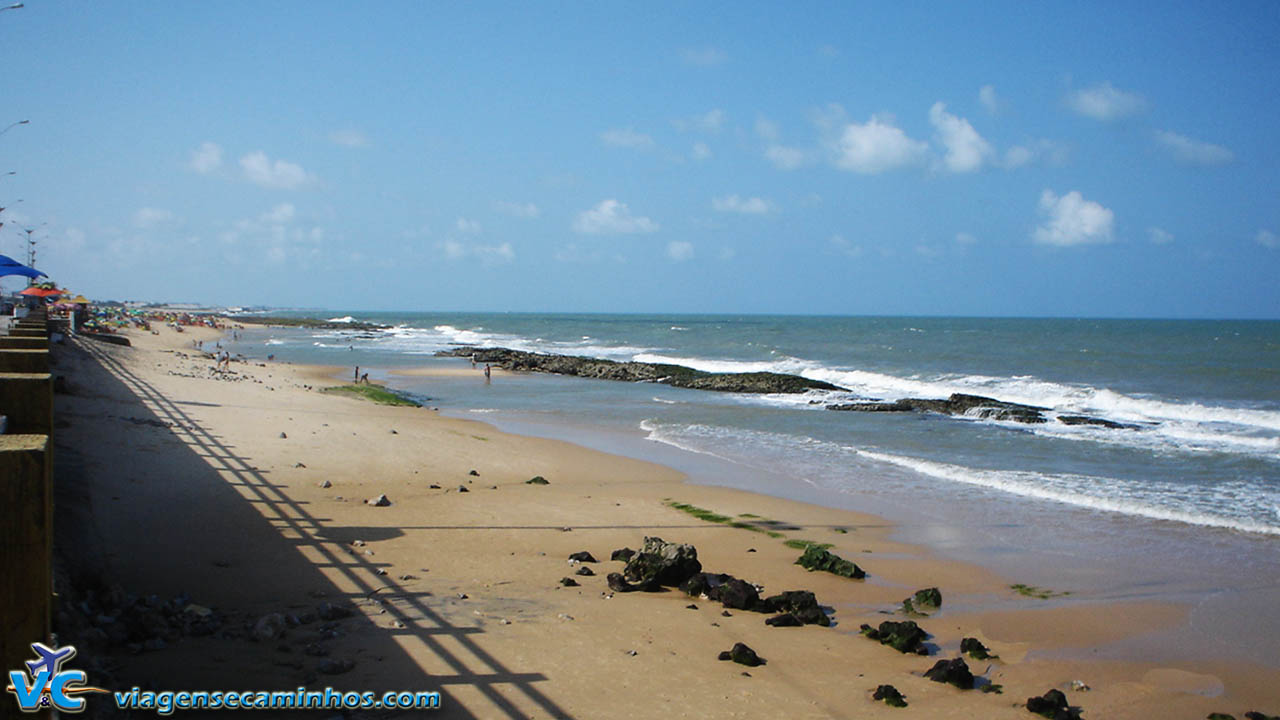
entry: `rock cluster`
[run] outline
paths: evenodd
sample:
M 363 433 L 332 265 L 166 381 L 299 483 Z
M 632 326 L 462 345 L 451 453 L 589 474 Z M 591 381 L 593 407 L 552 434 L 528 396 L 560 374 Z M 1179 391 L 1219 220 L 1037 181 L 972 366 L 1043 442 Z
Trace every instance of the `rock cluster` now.
M 722 661 L 732 661 L 736 663 L 752 667 L 766 664 L 766 660 L 758 656 L 756 652 L 751 648 L 743 643 L 739 642 L 734 644 L 731 650 L 723 651 L 719 654 L 718 659 Z
M 998 656 L 991 653 L 989 648 L 985 647 L 977 638 L 967 637 L 962 639 L 960 646 L 960 652 L 963 654 L 968 654 L 976 660 L 998 659 Z
M 876 629 L 864 623 L 860 628 L 863 635 L 884 645 L 888 645 L 902 653 L 912 653 L 920 655 L 928 655 L 928 650 L 923 644 L 929 635 L 913 621 L 908 620 L 903 622 L 888 621 L 882 622 Z
M 1070 707 L 1065 696 L 1060 690 L 1051 689 L 1042 696 L 1028 698 L 1026 702 L 1027 710 L 1031 712 L 1053 720 L 1080 720 L 1080 710 Z
M 615 361 L 595 358 L 526 352 L 504 348 L 481 348 L 466 346 L 437 352 L 437 356 L 473 357 L 478 362 L 488 363 L 509 371 L 539 372 L 631 382 L 656 382 L 684 388 L 743 393 L 801 393 L 811 390 L 842 390 L 835 385 L 794 375 L 764 372 L 748 373 L 712 373 L 672 364 Z
M 823 571 L 854 579 L 864 579 L 867 573 L 854 563 L 815 545 L 809 545 L 796 563 L 811 571 Z
M 950 660 L 940 660 L 929 670 L 924 673 L 925 677 L 936 682 L 952 685 L 960 689 L 969 690 L 973 689 L 975 678 L 965 662 L 961 657 Z
M 934 587 L 916 591 L 912 597 L 903 600 L 902 609 L 907 615 L 929 613 L 938 610 L 942 604 L 942 597 L 938 588 Z
M 882 684 L 877 687 L 873 695 L 873 700 L 880 701 L 884 701 L 888 706 L 901 708 L 909 706 L 904 697 L 893 685 Z
M 827 410 L 863 412 L 931 412 L 948 415 L 1034 424 L 1048 423 L 1048 408 L 1004 401 L 988 397 L 959 393 L 955 393 L 945 399 L 908 398 L 891 401 L 870 401 L 827 405 Z M 1137 425 L 1116 422 L 1102 418 L 1079 415 L 1057 416 L 1057 421 L 1070 425 L 1095 425 L 1112 429 L 1139 429 Z

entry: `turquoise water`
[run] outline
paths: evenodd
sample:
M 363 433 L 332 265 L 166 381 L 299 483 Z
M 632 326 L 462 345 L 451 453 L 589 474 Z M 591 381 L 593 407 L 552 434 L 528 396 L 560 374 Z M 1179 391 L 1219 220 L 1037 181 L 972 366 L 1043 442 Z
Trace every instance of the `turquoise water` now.
M 445 412 L 671 464 L 689 473 L 693 479 L 882 514 L 898 523 L 902 535 L 958 557 L 986 563 L 1034 584 L 1081 589 L 1112 597 L 1158 596 L 1221 609 L 1280 587 L 1280 321 L 1225 321 L 380 313 L 350 313 L 355 318 L 394 326 L 375 332 L 257 329 L 245 333 L 239 351 L 291 361 L 365 367 L 394 385 L 429 398 Z M 544 375 L 502 376 L 491 382 L 386 375 L 387 369 L 416 366 L 469 367 L 467 360 L 434 358 L 433 353 L 458 343 L 675 364 L 719 372 L 769 370 L 825 380 L 846 390 L 783 396 L 746 396 Z M 1037 425 L 938 415 L 831 412 L 823 405 L 857 399 L 947 396 L 957 391 L 1049 408 L 1050 422 Z M 1140 426 L 1136 431 L 1066 425 L 1054 420 L 1058 414 L 1088 414 Z M 1257 645 L 1256 657 L 1280 665 L 1276 650 Z M 1280 636 L 1280 612 L 1263 624 Z M 312 313 L 312 317 L 348 317 L 347 312 Z

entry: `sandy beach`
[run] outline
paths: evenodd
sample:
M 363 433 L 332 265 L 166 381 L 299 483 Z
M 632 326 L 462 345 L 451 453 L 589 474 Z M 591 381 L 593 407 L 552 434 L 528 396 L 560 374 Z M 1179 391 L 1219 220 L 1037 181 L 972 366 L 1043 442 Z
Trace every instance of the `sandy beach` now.
M 267 689 L 439 690 L 444 718 L 606 718 L 638 713 L 663 717 L 862 717 L 1027 718 L 1026 699 L 1056 688 L 1087 718 L 1204 718 L 1211 713 L 1280 712 L 1280 672 L 1244 662 L 1121 662 L 1091 658 L 1098 648 L 1171 632 L 1188 622 L 1191 607 L 1162 604 L 1048 600 L 1017 593 L 1011 580 L 891 539 L 891 528 L 880 518 L 688 482 L 676 470 L 555 441 L 506 434 L 480 422 L 443 417 L 432 408 L 392 407 L 318 391 L 348 381 L 350 369 L 235 361 L 224 374 L 192 342 L 219 338 L 213 329 L 127 331 L 132 347 L 71 340 L 54 353 L 68 392 L 57 395 L 58 551 L 62 562 L 58 639 L 78 645 L 92 679 L 114 688 L 189 689 Z M 762 595 L 808 589 L 831 611 L 834 627 L 769 627 L 764 616 L 675 591 L 610 593 L 605 578 L 624 564 L 608 560 L 615 548 L 639 548 L 647 535 L 694 545 L 704 571 L 731 574 L 764 587 Z M 67 604 L 118 608 L 120 597 L 154 595 L 218 619 L 210 633 L 170 632 L 163 643 L 140 641 Z M 929 633 L 929 657 L 897 652 L 859 635 L 859 625 L 909 619 L 896 610 L 916 589 L 940 588 L 942 609 L 913 619 Z M 966 661 L 981 685 L 1000 685 L 1000 694 L 958 689 L 922 677 L 939 660 L 956 658 L 964 637 L 979 638 L 999 659 Z M 867 571 L 866 581 L 804 570 L 787 540 L 822 543 Z M 716 659 L 737 642 L 750 646 L 768 663 L 754 668 Z M 709 510 L 757 528 L 710 523 L 671 506 L 676 502 Z M 871 699 L 880 684 L 894 685 L 910 704 L 901 710 Z M 588 551 L 598 563 L 569 563 L 578 551 Z M 396 717 L 396 713 L 355 711 L 347 717 Z M 384 494 L 389 506 L 367 504 Z

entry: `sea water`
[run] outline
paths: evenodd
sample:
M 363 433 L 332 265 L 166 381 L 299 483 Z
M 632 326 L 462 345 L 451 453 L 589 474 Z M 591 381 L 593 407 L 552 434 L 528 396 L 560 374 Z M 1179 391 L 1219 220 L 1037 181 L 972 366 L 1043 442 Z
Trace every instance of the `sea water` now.
M 1249 612 L 1253 629 L 1216 650 L 1280 667 L 1280 652 L 1270 644 L 1280 633 L 1280 450 L 1280 321 L 1230 321 L 747 316 L 692 316 L 322 312 L 291 315 L 385 324 L 386 330 L 257 329 L 245 332 L 236 349 L 254 357 L 360 367 L 390 385 L 428 398 L 446 413 L 486 420 L 505 429 L 564 439 L 677 467 L 697 482 L 721 484 L 838 507 L 874 512 L 894 521 L 900 538 L 925 544 L 947 555 L 987 565 L 1021 582 L 1103 599 L 1151 599 L 1190 603 L 1205 644 L 1218 642 L 1208 629 L 1217 615 Z M 826 381 L 844 389 L 791 395 L 746 395 L 536 374 L 466 379 L 395 375 L 396 367 L 470 368 L 466 358 L 434 358 L 436 351 L 460 345 L 497 346 L 530 351 L 682 365 L 711 372 L 781 372 Z M 946 397 L 957 391 L 1046 408 L 1047 423 L 1035 424 L 919 413 L 835 412 L 825 406 L 842 402 Z M 1082 414 L 1125 423 L 1134 429 L 1063 424 L 1056 417 Z

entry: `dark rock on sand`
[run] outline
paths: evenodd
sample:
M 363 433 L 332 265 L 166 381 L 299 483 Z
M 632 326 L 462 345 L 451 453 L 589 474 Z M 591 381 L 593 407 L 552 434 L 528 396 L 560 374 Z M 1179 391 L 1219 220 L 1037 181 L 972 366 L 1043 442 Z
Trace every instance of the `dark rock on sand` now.
M 815 595 L 809 591 L 788 591 L 766 598 L 760 604 L 760 612 L 790 613 L 804 624 L 817 624 L 825 627 L 831 625 L 831 620 L 817 602 Z
M 1207 716 L 1207 720 L 1236 720 L 1235 716 L 1225 713 L 1212 712 Z
M 1051 689 L 1042 696 L 1028 698 L 1026 702 L 1027 710 L 1031 712 L 1053 720 L 1080 720 L 1080 711 L 1070 707 L 1064 694 L 1056 689 Z
M 766 625 L 776 627 L 797 627 L 804 624 L 794 613 L 784 613 L 764 620 Z
M 627 563 L 623 575 L 629 581 L 646 586 L 678 586 L 692 576 L 701 571 L 701 564 L 697 559 L 696 549 L 692 545 L 686 544 L 668 543 L 657 537 L 645 537 L 641 551 L 633 556 Z
M 590 552 L 584 550 L 573 553 L 567 557 L 570 561 L 595 563 L 598 562 L 591 554 Z
M 901 708 L 908 706 L 904 696 L 893 685 L 879 685 L 876 689 L 873 695 L 873 700 L 880 701 L 884 701 L 888 706 Z
M 595 574 L 590 568 L 584 565 L 579 567 L 574 574 L 581 576 L 594 576 Z
M 334 675 L 343 674 L 352 670 L 355 666 L 355 662 L 349 659 L 333 660 L 327 659 L 320 662 L 316 669 L 319 673 L 330 675 Z
M 793 375 L 763 372 L 751 373 L 710 373 L 678 365 L 636 362 L 624 362 L 584 357 L 534 353 L 501 348 L 460 347 L 438 352 L 439 356 L 469 357 L 474 355 L 477 362 L 491 363 L 507 371 L 540 372 L 630 382 L 656 382 L 684 388 L 743 393 L 801 393 L 812 389 L 841 390 L 837 385 Z
M 608 587 L 615 592 L 630 592 L 639 589 L 639 588 L 627 582 L 621 573 L 614 572 L 607 575 L 606 579 Z
M 468 474 L 474 477 L 478 477 L 479 475 L 478 471 L 474 469 L 471 469 Z
M 579 583 L 571 577 L 563 577 L 560 581 L 560 585 L 567 587 L 575 587 L 579 586 Z
M 524 482 L 525 484 L 536 485 L 549 485 L 549 481 L 541 476 L 536 476 Z
M 865 579 L 866 573 L 854 563 L 817 546 L 811 545 L 805 549 L 803 554 L 795 563 L 811 571 L 823 571 L 855 579 Z
M 962 639 L 960 646 L 960 652 L 963 654 L 969 654 L 973 659 L 980 660 L 996 659 L 999 657 L 990 653 L 990 649 L 983 645 L 977 638 L 968 637 Z
M 709 599 L 720 601 L 725 608 L 744 610 L 752 610 L 759 602 L 759 595 L 755 586 L 745 581 L 730 577 L 728 581 L 711 588 L 706 593 Z
M 1280 720 L 1280 716 L 1267 715 L 1257 711 L 1250 711 L 1245 713 L 1245 718 L 1248 720 Z
M 332 604 L 328 602 L 321 602 L 316 609 L 316 613 L 320 620 L 329 621 L 344 619 L 354 615 L 354 610 L 348 606 Z
M 942 603 L 942 596 L 937 587 L 917 590 L 912 597 L 905 599 L 902 603 L 903 610 L 908 614 L 932 612 L 940 608 Z
M 385 494 L 380 494 L 378 497 L 366 500 L 366 504 L 377 507 L 387 507 L 392 504 Z
M 751 667 L 755 667 L 760 665 L 767 664 L 765 660 L 757 655 L 755 651 L 743 643 L 739 642 L 734 645 L 731 650 L 721 652 L 718 657 L 719 660 L 724 661 L 732 660 L 733 662 Z
M 875 628 L 865 624 L 861 626 L 861 632 L 870 639 L 878 641 L 882 644 L 892 647 L 900 652 L 927 655 L 929 651 L 922 645 L 928 634 L 913 621 L 908 620 L 903 622 L 885 621 Z
M 950 660 L 940 660 L 929 670 L 924 673 L 925 677 L 939 683 L 950 684 L 960 689 L 969 690 L 974 688 L 974 677 L 964 660 L 960 657 Z
M 623 548 L 614 550 L 610 557 L 611 561 L 620 561 L 625 563 L 630 560 L 635 553 L 635 551 L 629 548 Z

